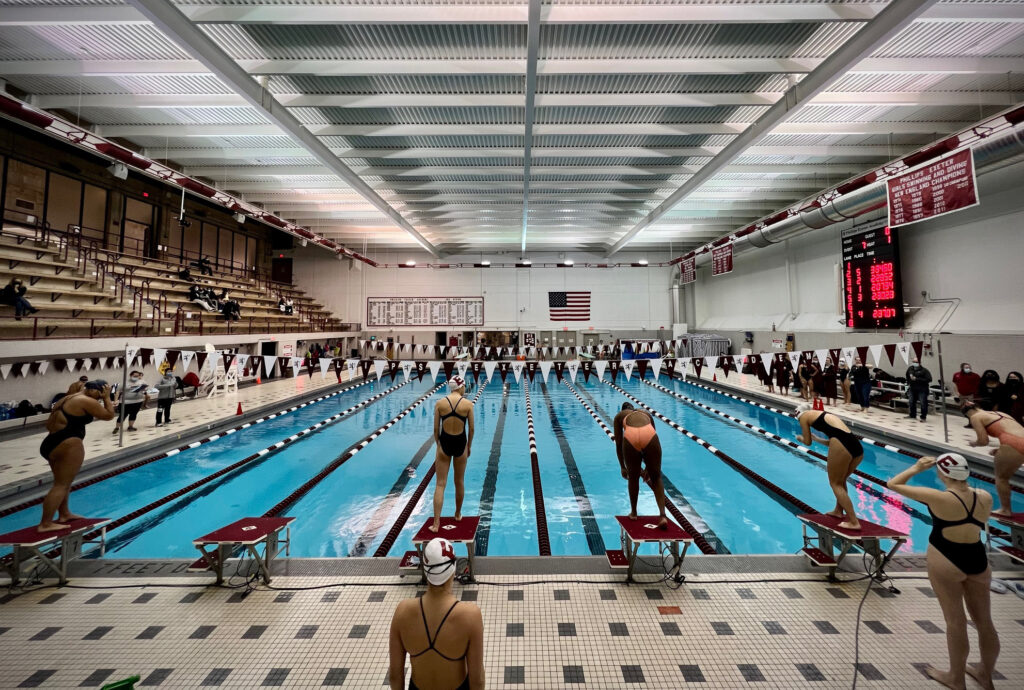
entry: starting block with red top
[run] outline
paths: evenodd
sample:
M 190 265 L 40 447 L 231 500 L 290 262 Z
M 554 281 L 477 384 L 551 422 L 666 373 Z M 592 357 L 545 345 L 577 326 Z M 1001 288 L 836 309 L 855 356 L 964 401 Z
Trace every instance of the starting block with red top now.
M 1010 545 L 996 545 L 996 550 L 1005 554 L 1010 557 L 1013 562 L 1020 564 L 1024 564 L 1024 512 L 1007 515 L 992 514 L 991 518 L 1000 524 L 1010 528 Z
M 269 584 L 271 580 L 270 570 L 274 559 L 280 551 L 280 544 L 285 544 L 287 556 L 290 540 L 290 523 L 296 519 L 292 517 L 277 518 L 252 517 L 241 519 L 194 540 L 193 544 L 203 555 L 188 567 L 189 572 L 213 571 L 217 577 L 216 584 L 222 585 L 224 564 L 236 548 L 244 547 L 256 562 L 264 582 Z M 280 530 L 285 530 L 286 536 L 283 541 L 278 538 Z M 264 554 L 260 555 L 257 548 L 261 544 L 265 545 Z M 205 549 L 210 546 L 217 547 L 210 552 Z
M 620 526 L 620 536 L 623 549 L 605 551 L 611 568 L 627 569 L 626 582 L 632 582 L 638 553 L 640 546 L 646 543 L 655 543 L 667 545 L 668 550 L 672 557 L 671 571 L 676 571 L 675 580 L 681 583 L 683 576 L 678 573 L 690 545 L 694 537 L 669 519 L 666 529 L 659 529 L 660 516 L 637 516 L 635 520 L 620 515 L 615 517 Z M 680 552 L 679 546 L 681 542 L 684 546 Z
M 815 565 L 829 568 L 829 579 L 834 580 L 837 569 L 848 554 L 855 547 L 875 557 L 875 567 L 871 574 L 875 578 L 884 576 L 884 568 L 903 544 L 908 540 L 908 535 L 888 527 L 860 519 L 861 530 L 854 530 L 838 527 L 845 519 L 825 514 L 802 514 L 797 516 L 803 524 L 803 540 L 804 546 L 800 552 Z M 894 545 L 887 551 L 883 551 L 880 541 L 892 541 Z M 839 548 L 838 554 L 836 550 L 837 544 Z
M 105 543 L 106 531 L 105 525 L 110 522 L 111 518 L 82 518 L 68 523 L 65 529 L 40 533 L 35 526 L 0 535 L 0 546 L 10 546 L 13 550 L 10 562 L 3 565 L 3 569 L 10 576 L 12 585 L 19 583 L 22 566 L 36 560 L 57 576 L 61 585 L 67 583 L 67 566 L 69 562 L 81 556 L 82 545 L 86 543 L 98 543 L 102 548 Z M 86 542 L 84 538 L 85 532 L 100 528 L 100 537 L 98 541 Z M 57 550 L 43 553 L 43 548 L 59 545 Z
M 416 550 L 415 552 L 407 552 L 403 557 L 399 567 L 405 570 L 420 570 L 422 575 L 422 562 L 423 550 L 427 542 L 438 537 L 446 539 L 454 544 L 462 543 L 466 545 L 468 556 L 468 576 L 470 582 L 475 582 L 474 557 L 476 535 L 480 520 L 479 516 L 463 516 L 459 521 L 452 517 L 441 516 L 439 530 L 435 533 L 428 528 L 433 524 L 433 517 L 429 518 L 413 537 L 412 542 Z

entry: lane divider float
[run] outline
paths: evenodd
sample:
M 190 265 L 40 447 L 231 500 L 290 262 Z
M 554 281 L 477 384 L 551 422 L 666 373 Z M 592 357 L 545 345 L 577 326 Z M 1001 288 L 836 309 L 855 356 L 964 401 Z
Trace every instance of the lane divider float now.
M 551 556 L 551 550 L 541 480 L 533 414 L 529 388 L 529 383 L 524 388 L 526 407 L 527 429 L 534 495 L 538 539 L 539 555 L 544 556 Z

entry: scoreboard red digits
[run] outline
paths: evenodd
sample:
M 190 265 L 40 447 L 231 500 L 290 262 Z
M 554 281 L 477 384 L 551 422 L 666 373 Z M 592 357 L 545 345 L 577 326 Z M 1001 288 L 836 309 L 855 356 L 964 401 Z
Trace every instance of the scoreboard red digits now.
M 888 226 L 852 228 L 843 232 L 842 243 L 844 297 L 847 328 L 901 328 L 904 324 L 904 315 L 898 240 L 898 234 Z

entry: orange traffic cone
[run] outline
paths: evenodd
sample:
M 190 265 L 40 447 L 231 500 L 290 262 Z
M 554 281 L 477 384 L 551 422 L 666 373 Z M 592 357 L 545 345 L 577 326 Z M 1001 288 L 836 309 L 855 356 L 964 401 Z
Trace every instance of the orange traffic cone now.
M 261 379 L 258 375 L 256 378 L 256 382 L 258 386 L 259 385 L 261 384 Z
M 717 382 L 717 374 L 715 373 L 713 373 L 713 382 Z
M 243 412 L 242 407 L 240 402 L 239 402 L 237 407 L 236 416 L 244 415 L 243 414 Z

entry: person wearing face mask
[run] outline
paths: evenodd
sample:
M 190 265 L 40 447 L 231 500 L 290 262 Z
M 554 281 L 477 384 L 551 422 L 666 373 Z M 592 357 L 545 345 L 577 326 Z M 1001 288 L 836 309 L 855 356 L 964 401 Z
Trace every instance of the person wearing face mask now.
M 1017 422 L 1024 424 L 1024 382 L 1024 377 L 1019 371 L 1011 371 L 1007 376 L 996 400 L 996 409 L 1007 414 Z
M 974 401 L 977 406 L 983 410 L 991 411 L 996 410 L 997 401 L 1000 397 L 1002 385 L 999 374 L 993 370 L 985 370 L 982 374 Z
M 981 382 L 981 377 L 973 371 L 969 363 L 963 362 L 958 372 L 953 375 L 952 380 L 956 392 L 961 404 L 965 402 L 973 402 Z M 970 422 L 963 428 L 971 428 Z
M 136 431 L 135 422 L 139 412 L 149 400 L 148 390 L 149 386 L 142 380 L 142 372 L 136 370 L 131 372 L 126 389 L 122 392 L 116 424 L 112 433 L 118 434 L 125 417 L 129 419 L 128 431 Z
M 857 400 L 861 404 L 862 411 L 868 412 L 870 407 L 870 399 L 872 384 L 872 377 L 870 368 L 863 365 L 861 360 L 858 356 L 854 361 L 854 365 L 850 371 L 850 378 Z
M 841 359 L 839 363 L 837 374 L 844 401 L 843 405 L 849 405 L 851 402 L 851 388 L 849 376 L 849 368 L 848 368 L 845 360 Z
M 824 368 L 822 372 L 822 395 L 826 400 L 826 404 L 835 405 L 837 400 L 837 370 L 830 357 L 826 358 Z
M 911 419 L 916 418 L 918 403 L 922 406 L 919 421 L 924 422 L 927 416 L 930 392 L 929 388 L 932 378 L 931 372 L 921 365 L 918 358 L 914 355 L 910 366 L 906 372 L 908 402 L 909 400 L 909 415 Z

